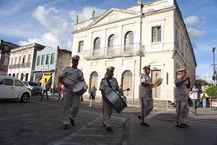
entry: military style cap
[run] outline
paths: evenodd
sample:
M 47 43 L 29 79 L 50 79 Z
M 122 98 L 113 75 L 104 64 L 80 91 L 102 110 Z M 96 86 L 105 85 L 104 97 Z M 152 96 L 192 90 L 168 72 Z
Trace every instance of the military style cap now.
M 186 68 L 182 68 L 177 70 L 178 74 L 180 72 L 185 72 L 186 74 Z
M 114 71 L 115 68 L 113 66 L 109 66 L 109 68 L 108 66 L 106 70 L 109 71 Z
M 151 70 L 150 65 L 146 65 L 148 66 L 144 66 L 143 69 L 146 69 Z
M 75 56 L 72 56 L 72 60 L 79 60 L 81 58 L 77 55 L 73 55 Z

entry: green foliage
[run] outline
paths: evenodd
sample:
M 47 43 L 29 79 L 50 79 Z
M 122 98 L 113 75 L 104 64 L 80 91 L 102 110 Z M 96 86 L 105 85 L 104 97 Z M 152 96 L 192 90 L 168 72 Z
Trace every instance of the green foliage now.
M 217 98 L 217 86 L 213 86 L 209 87 L 206 91 L 206 94 L 212 98 Z
M 197 79 L 196 82 L 196 84 L 200 84 L 201 86 L 208 85 L 208 84 L 205 80 L 199 79 Z

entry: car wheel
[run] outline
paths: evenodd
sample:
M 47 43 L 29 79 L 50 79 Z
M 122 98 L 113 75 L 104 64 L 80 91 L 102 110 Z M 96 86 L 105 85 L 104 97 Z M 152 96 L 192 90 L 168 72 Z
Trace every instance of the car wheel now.
M 27 103 L 30 97 L 28 93 L 24 93 L 21 98 L 21 102 L 26 103 Z

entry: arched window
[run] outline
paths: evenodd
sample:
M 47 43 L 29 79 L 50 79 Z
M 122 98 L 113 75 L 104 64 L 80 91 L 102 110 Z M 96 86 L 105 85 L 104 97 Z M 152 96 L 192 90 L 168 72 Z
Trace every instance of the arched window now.
M 98 56 L 100 51 L 100 38 L 98 37 L 96 38 L 95 38 L 93 46 L 93 54 L 94 56 Z
M 115 53 L 114 44 L 115 39 L 115 35 L 113 34 L 109 36 L 108 41 L 108 55 L 111 55 Z
M 98 36 L 97 39 L 96 37 L 94 41 L 94 45 L 93 49 L 95 50 L 96 49 L 100 49 L 100 38 Z
M 134 40 L 133 32 L 132 31 L 128 31 L 125 36 L 124 39 L 124 46 L 125 44 L 124 48 L 124 52 L 130 52 L 133 48 L 133 38 Z

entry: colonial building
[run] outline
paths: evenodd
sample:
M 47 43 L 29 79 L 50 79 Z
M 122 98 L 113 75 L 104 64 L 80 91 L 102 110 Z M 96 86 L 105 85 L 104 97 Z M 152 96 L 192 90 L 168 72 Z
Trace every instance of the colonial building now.
M 134 6 L 124 9 L 112 8 L 99 17 L 93 17 L 89 20 L 83 22 L 79 22 L 79 16 L 73 32 L 73 40 L 72 55 L 77 54 L 81 57 L 79 66 L 84 72 L 85 79 L 89 86 L 89 88 L 94 85 L 99 89 L 99 82 L 105 75 L 106 67 L 111 66 L 115 67 L 114 77 L 116 77 L 120 85 L 122 85 L 123 89 L 130 88 L 130 91 L 125 92 L 128 102 L 129 103 L 133 103 L 139 96 L 140 75 L 143 71 L 143 67 L 146 65 L 150 65 L 152 70 L 151 73 L 152 81 L 162 77 L 163 81 L 159 87 L 153 89 L 153 96 L 155 100 L 162 100 L 174 102 L 174 80 L 177 75 L 176 71 L 180 68 L 185 67 L 192 82 L 195 81 L 196 60 L 190 39 L 180 10 L 175 0 L 158 0 L 143 4 L 138 0 L 138 3 Z M 100 97 L 100 90 L 96 92 Z
M 17 49 L 12 49 L 10 54 L 10 58 L 8 72 L 7 74 L 10 76 L 16 77 L 22 80 L 23 81 L 32 81 L 33 79 L 33 72 L 35 68 L 36 55 L 38 50 L 44 49 L 45 46 L 35 43 L 33 43 L 31 44 L 19 47 L 15 48 Z
M 37 52 L 36 59 L 35 67 L 33 75 L 33 81 L 37 82 L 38 83 L 43 83 L 46 77 L 51 83 L 51 90 L 53 93 L 58 91 L 58 78 L 63 69 L 71 65 L 71 51 L 64 49 L 59 49 L 59 47 L 55 48 L 50 47 L 46 47 L 42 50 Z
M 10 56 L 10 51 L 15 48 L 19 47 L 19 46 L 10 42 L 7 42 L 3 40 L 0 40 L 0 74 L 3 75 L 7 75 L 8 68 L 9 64 Z

